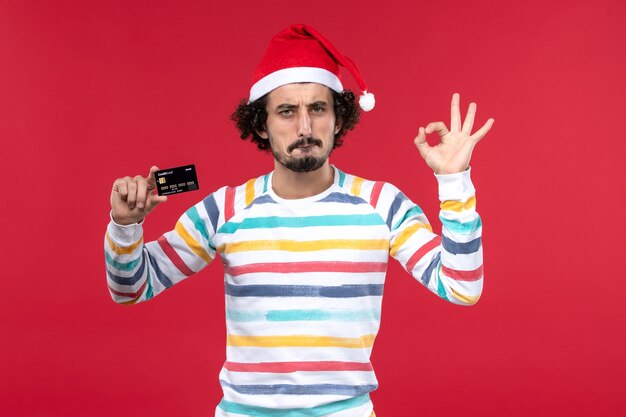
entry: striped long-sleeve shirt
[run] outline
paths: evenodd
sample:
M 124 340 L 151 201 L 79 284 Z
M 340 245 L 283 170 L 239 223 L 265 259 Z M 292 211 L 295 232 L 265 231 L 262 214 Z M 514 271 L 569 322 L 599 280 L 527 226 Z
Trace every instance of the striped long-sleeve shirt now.
M 279 197 L 271 189 L 271 174 L 252 179 L 237 187 L 224 187 L 200 201 L 181 216 L 174 229 L 152 242 L 143 243 L 142 224 L 123 226 L 110 222 L 105 239 L 107 280 L 112 297 L 118 303 L 135 303 L 147 300 L 205 267 L 219 254 L 224 265 L 227 333 L 227 357 L 219 376 L 224 395 L 214 414 L 218 417 L 294 417 L 299 416 L 368 417 L 373 409 L 368 394 L 377 388 L 377 381 L 369 358 L 379 328 L 383 290 L 389 254 L 416 279 L 438 296 L 455 304 L 469 305 L 478 301 L 482 288 L 481 220 L 475 210 L 474 190 L 469 171 L 437 177 L 441 204 L 442 237 L 434 234 L 422 210 L 391 184 L 366 180 L 335 169 L 334 184 L 320 195 L 290 201 Z

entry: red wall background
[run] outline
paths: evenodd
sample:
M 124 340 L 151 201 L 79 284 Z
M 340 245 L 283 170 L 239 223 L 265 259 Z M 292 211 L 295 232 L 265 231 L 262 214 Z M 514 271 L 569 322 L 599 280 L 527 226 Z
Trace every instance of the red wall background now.
M 71 1 L 1 0 L 0 5 L 0 223 L 0 416 L 210 416 L 221 395 L 217 375 L 225 354 L 222 269 L 219 262 L 148 303 L 128 308 L 114 304 L 107 293 L 102 245 L 109 209 L 109 192 L 115 177 L 147 173 L 151 163 L 164 167 L 196 163 L 201 191 L 173 197 L 146 220 L 146 237 L 152 240 L 170 228 L 186 208 L 224 184 L 236 185 L 272 169 L 272 158 L 239 139 L 229 117 L 236 103 L 247 94 L 252 73 L 271 36 L 292 22 L 306 22 L 321 31 L 358 64 L 377 99 L 377 104 L 331 159 L 345 171 L 394 183 L 419 204 L 437 226 L 436 183 L 411 142 L 419 127 L 437 119 L 449 122 L 450 94 L 460 91 L 463 109 L 472 99 L 478 103 L 478 127 L 492 115 L 496 125 L 475 151 L 472 163 L 480 213 L 483 218 L 486 278 L 484 296 L 475 308 L 459 308 L 435 298 L 392 262 L 387 278 L 382 327 L 372 356 L 381 387 L 372 395 L 378 416 L 623 416 L 626 361 L 624 244 L 625 226 L 626 7 L 619 1 L 369 1 L 261 2 Z

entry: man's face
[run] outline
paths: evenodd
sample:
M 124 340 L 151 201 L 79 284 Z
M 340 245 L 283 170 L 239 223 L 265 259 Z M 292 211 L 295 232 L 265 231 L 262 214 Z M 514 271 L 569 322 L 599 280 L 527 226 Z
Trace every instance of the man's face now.
M 264 138 L 269 139 L 271 148 L 276 161 L 292 171 L 301 172 L 307 172 L 317 170 L 325 164 L 334 146 L 334 138 L 340 127 L 336 125 L 332 93 L 328 87 L 316 83 L 295 83 L 279 87 L 269 93 L 266 106 L 267 114 L 266 131 L 258 133 Z

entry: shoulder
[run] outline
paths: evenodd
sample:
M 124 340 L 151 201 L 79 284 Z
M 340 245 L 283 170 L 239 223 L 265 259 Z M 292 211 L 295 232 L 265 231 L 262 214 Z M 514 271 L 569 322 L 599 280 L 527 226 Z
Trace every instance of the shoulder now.
M 357 175 L 346 173 L 338 169 L 339 177 L 338 184 L 342 192 L 361 199 L 365 201 L 375 209 L 382 206 L 388 206 L 399 194 L 404 195 L 397 187 L 390 183 L 383 181 L 379 181 L 366 179 Z
M 355 175 L 342 172 L 338 170 L 340 172 L 339 185 L 343 192 L 367 202 L 380 216 L 390 229 L 394 228 L 396 223 L 409 212 L 413 213 L 417 211 L 421 212 L 421 209 L 414 203 L 398 188 L 390 182 L 369 180 Z
M 246 208 L 256 200 L 267 193 L 269 174 L 256 177 L 248 180 L 242 184 L 235 186 L 225 186 L 208 195 L 201 201 L 196 204 L 191 210 L 195 209 L 204 213 L 210 221 L 214 230 L 217 230 L 221 224 L 228 222 L 235 214 Z

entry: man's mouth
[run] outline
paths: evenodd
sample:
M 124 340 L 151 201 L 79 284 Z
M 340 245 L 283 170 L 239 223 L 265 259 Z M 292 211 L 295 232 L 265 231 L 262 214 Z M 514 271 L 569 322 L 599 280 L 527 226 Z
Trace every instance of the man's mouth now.
M 288 152 L 291 152 L 296 149 L 307 150 L 317 146 L 322 147 L 322 141 L 318 139 L 314 138 L 302 138 L 291 144 L 288 148 Z

